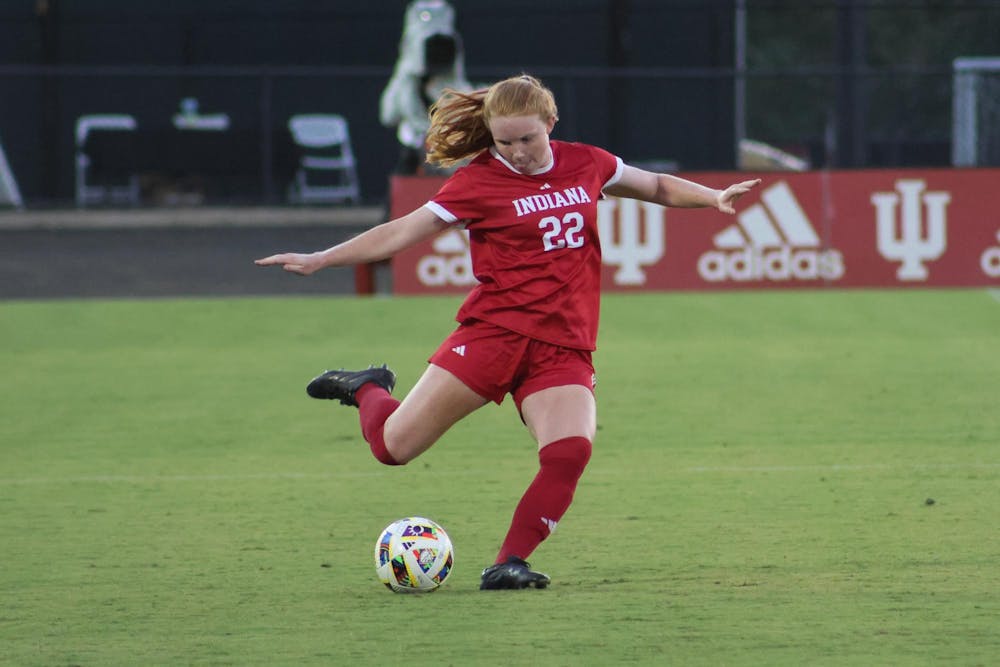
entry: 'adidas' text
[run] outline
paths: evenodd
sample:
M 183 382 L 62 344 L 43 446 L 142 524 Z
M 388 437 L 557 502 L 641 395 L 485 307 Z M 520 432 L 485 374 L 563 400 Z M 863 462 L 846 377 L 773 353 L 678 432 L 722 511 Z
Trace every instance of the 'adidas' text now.
M 786 182 L 782 181 L 763 191 L 761 197 L 762 203 L 753 205 L 738 216 L 738 223 L 725 229 L 714 237 L 713 242 L 717 249 L 704 253 L 698 260 L 698 272 L 704 280 L 715 282 L 730 280 L 743 282 L 757 280 L 781 281 L 790 280 L 838 280 L 844 275 L 843 255 L 837 249 L 821 249 L 819 237 Z

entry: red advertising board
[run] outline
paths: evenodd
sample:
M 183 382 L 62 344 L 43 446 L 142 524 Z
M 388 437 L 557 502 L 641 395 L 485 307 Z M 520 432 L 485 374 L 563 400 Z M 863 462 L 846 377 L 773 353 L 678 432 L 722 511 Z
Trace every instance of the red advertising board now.
M 603 258 L 603 285 L 607 291 L 817 287 L 1000 286 L 1000 214 L 992 203 L 991 192 L 1000 187 L 1000 169 L 925 169 L 917 170 L 871 170 L 765 174 L 761 186 L 738 202 L 734 217 L 706 209 L 671 209 L 632 200 L 609 198 L 599 204 L 599 223 Z M 392 261 L 394 292 L 402 294 L 463 293 L 473 284 L 466 232 L 458 228 L 398 255 Z M 394 177 L 391 188 L 391 217 L 397 217 L 422 205 L 435 194 L 443 179 L 420 177 Z M 749 175 L 730 173 L 678 174 L 713 187 L 722 187 Z

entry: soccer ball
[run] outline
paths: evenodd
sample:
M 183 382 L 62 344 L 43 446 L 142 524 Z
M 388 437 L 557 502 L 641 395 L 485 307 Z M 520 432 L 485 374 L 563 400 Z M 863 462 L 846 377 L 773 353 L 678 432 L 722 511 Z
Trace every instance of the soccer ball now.
M 433 521 L 422 517 L 410 517 L 395 521 L 383 530 L 375 546 L 375 565 L 379 580 L 394 592 L 401 593 L 431 592 L 443 584 L 451 572 L 453 564 L 453 547 L 449 537 L 442 527 Z

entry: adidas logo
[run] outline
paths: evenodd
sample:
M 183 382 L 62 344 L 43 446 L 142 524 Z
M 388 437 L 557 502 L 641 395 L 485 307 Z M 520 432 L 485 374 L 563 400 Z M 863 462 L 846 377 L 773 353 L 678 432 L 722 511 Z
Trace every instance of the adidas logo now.
M 731 280 L 740 282 L 758 280 L 778 281 L 797 280 L 839 280 L 844 274 L 843 255 L 837 249 L 821 249 L 818 235 L 787 183 L 782 181 L 762 191 L 761 203 L 752 205 L 736 217 L 738 221 L 713 237 L 713 244 L 717 249 L 704 253 L 698 260 L 697 269 L 702 278 L 711 282 Z
M 469 246 L 469 234 L 467 230 L 453 229 L 435 238 L 432 243 L 433 253 L 423 256 L 418 262 L 416 268 L 417 277 L 421 284 L 431 287 L 454 286 L 470 286 L 477 283 L 472 268 Z
M 464 345 L 458 345 L 460 346 L 453 347 L 451 350 L 460 356 L 465 356 L 466 346 Z
M 556 530 L 557 525 L 557 521 L 554 521 L 545 517 L 541 517 L 541 521 L 545 524 L 548 529 L 549 533 L 550 534 Z
M 551 189 L 551 185 L 549 183 L 545 183 L 538 189 L 542 190 Z

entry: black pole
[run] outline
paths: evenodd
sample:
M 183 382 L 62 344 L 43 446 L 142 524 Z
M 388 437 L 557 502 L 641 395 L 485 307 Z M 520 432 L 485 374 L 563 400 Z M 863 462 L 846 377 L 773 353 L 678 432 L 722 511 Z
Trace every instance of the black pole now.
M 45 73 L 41 87 L 40 154 L 42 180 L 39 194 L 44 201 L 55 201 L 59 199 L 60 189 L 60 178 L 59 159 L 61 147 L 59 118 L 60 112 L 60 81 L 58 75 Z M 59 14 L 59 0 L 39 0 L 36 4 L 36 13 L 38 24 L 41 64 L 48 66 L 60 65 L 60 59 L 58 46 Z M 69 190 L 73 191 L 74 187 L 71 182 Z
M 263 194 L 266 202 L 270 205 L 276 202 L 273 166 L 272 108 L 273 76 L 268 70 L 262 75 L 259 104 L 260 123 L 259 130 L 261 135 L 260 154 L 260 174 Z
M 866 38 L 865 9 L 858 0 L 837 0 L 837 52 L 839 71 L 837 78 L 836 111 L 836 167 L 862 167 L 867 161 L 866 100 L 864 71 L 866 67 Z
M 629 11 L 629 0 L 608 0 L 608 47 L 607 62 L 609 67 L 613 69 L 627 66 L 629 61 L 627 27 Z M 625 126 L 628 116 L 627 103 L 629 96 L 625 87 L 629 84 L 620 77 L 612 76 L 608 82 L 609 117 L 609 150 L 618 154 L 625 150 Z

